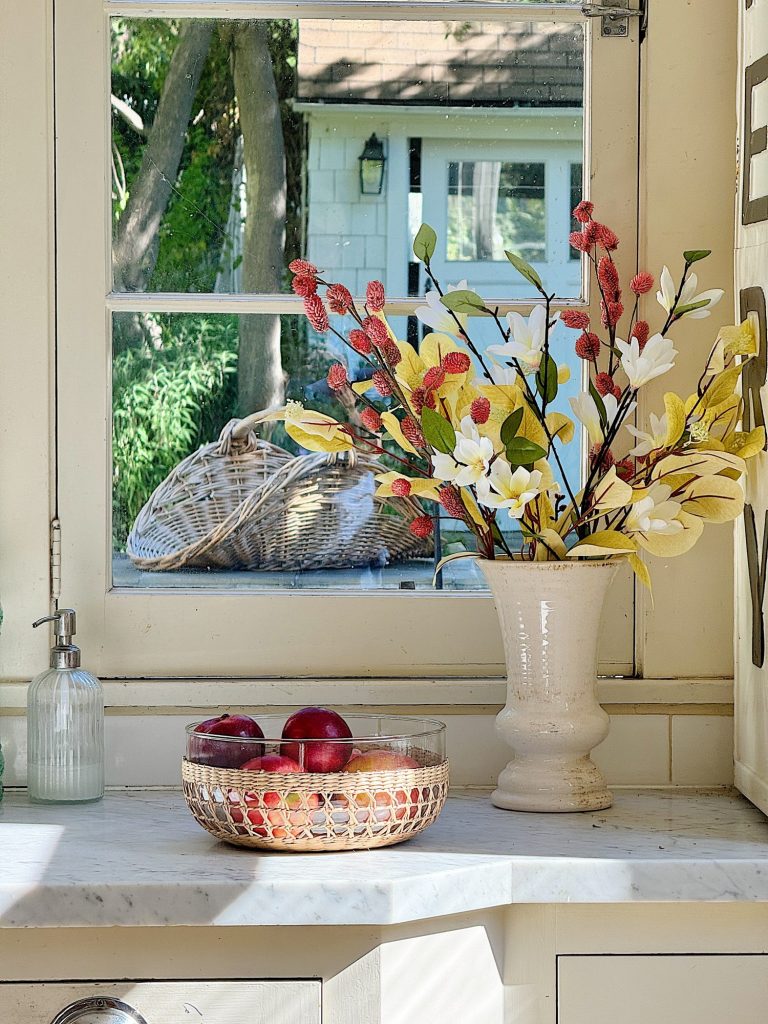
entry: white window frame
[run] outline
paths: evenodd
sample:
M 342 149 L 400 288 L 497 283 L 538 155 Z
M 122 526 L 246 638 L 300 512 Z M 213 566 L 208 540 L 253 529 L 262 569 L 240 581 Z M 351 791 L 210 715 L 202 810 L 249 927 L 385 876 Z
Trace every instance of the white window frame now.
M 58 416 L 58 515 L 61 522 L 62 601 L 77 607 L 91 667 L 104 676 L 408 676 L 495 675 L 502 669 L 503 655 L 492 600 L 485 594 L 448 594 L 352 592 L 250 593 L 111 589 L 110 474 L 110 373 L 107 319 L 112 312 L 128 310 L 254 312 L 301 311 L 300 301 L 291 296 L 109 295 L 110 214 L 109 196 L 108 15 L 296 17 L 296 4 L 164 0 L 160 2 L 64 0 L 56 5 L 57 250 Z M 628 39 L 601 38 L 598 21 L 586 21 L 588 74 L 599 83 L 585 112 L 585 167 L 590 165 L 591 138 L 605 140 L 592 175 L 592 191 L 613 198 L 603 213 L 624 240 L 623 271 L 635 268 L 637 221 L 637 133 L 638 23 L 631 18 Z M 633 585 L 628 572 L 618 583 L 609 606 L 601 668 L 607 674 L 633 674 Z M 428 14 L 453 20 L 465 13 L 460 4 L 353 3 L 302 6 L 302 16 L 355 16 L 422 19 Z M 579 7 L 556 4 L 525 11 L 529 19 L 583 20 Z M 502 19 L 511 15 L 514 4 L 472 3 L 473 16 Z M 391 304 L 392 313 L 409 312 L 413 304 L 403 299 Z M 617 195 L 608 182 L 632 182 Z

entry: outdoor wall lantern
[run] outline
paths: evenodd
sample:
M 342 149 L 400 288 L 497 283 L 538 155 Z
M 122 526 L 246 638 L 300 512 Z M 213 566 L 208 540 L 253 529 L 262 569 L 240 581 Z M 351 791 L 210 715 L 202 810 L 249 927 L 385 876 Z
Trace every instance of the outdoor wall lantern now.
M 383 143 L 373 132 L 366 142 L 362 153 L 359 158 L 360 168 L 360 189 L 362 195 L 380 195 L 383 189 L 384 171 L 386 160 Z

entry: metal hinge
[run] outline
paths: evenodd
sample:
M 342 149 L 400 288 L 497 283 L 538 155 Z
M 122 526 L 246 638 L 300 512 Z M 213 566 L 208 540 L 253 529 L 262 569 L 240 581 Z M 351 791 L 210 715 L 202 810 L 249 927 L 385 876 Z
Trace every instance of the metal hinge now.
M 54 605 L 58 602 L 61 592 L 61 524 L 59 518 L 55 518 L 51 521 L 50 528 L 50 582 L 51 598 Z
M 647 9 L 646 0 L 642 0 L 639 9 L 630 8 L 622 4 L 621 0 L 612 3 L 611 0 L 602 3 L 583 4 L 582 9 L 583 15 L 588 18 L 601 17 L 601 36 L 626 37 L 629 30 L 628 19 L 634 17 L 640 18 L 641 36 L 644 34 L 647 22 Z

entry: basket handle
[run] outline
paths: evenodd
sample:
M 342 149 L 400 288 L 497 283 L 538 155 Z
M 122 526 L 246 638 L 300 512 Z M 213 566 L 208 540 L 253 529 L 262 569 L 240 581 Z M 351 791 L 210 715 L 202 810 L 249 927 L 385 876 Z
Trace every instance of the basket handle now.
M 268 409 L 259 411 L 252 414 L 239 420 L 233 420 L 228 423 L 222 432 L 222 441 L 225 433 L 234 440 L 242 440 L 247 437 L 254 427 L 261 423 L 266 421 L 279 406 L 275 406 Z

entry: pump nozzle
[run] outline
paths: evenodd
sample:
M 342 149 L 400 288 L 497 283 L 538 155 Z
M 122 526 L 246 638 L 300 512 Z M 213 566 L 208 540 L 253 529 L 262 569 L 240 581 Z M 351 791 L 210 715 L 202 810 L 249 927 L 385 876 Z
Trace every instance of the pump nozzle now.
M 51 667 L 64 667 L 69 668 L 80 667 L 80 653 L 79 648 L 72 644 L 72 638 L 76 632 L 76 613 L 73 608 L 58 609 L 54 614 L 43 617 L 33 623 L 33 629 L 47 622 L 55 622 L 54 633 L 57 642 L 51 651 Z

